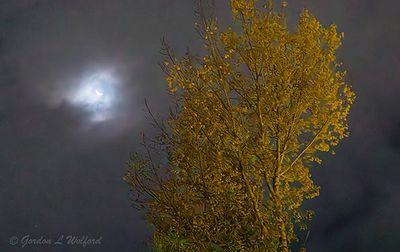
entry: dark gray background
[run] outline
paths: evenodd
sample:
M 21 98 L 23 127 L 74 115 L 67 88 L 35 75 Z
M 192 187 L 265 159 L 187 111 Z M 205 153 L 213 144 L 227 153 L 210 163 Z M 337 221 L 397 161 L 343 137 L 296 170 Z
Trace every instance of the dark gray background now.
M 152 133 L 143 113 L 144 98 L 148 99 L 152 110 L 164 115 L 170 102 L 162 74 L 156 63 L 162 59 L 159 53 L 161 37 L 165 35 L 180 54 L 188 46 L 195 51 L 200 48 L 198 38 L 194 31 L 194 1 L 179 0 L 0 0 L 0 247 L 1 251 L 144 251 L 143 241 L 152 233 L 140 214 L 130 207 L 129 188 L 121 179 L 125 172 L 129 152 L 139 148 L 140 131 Z M 308 1 L 302 0 L 293 5 L 289 2 L 291 19 L 295 19 L 299 6 L 307 6 L 324 25 L 335 22 L 346 35 L 338 57 L 349 71 L 348 79 L 357 93 L 357 100 L 351 112 L 350 123 L 351 136 L 339 145 L 336 156 L 325 158 L 323 165 L 313 169 L 314 178 L 322 188 L 320 197 L 306 204 L 316 210 L 307 244 L 310 251 L 396 251 L 400 246 L 399 187 L 400 167 L 400 74 L 400 19 L 398 1 L 380 0 L 316 0 Z M 121 81 L 118 111 L 113 120 L 94 124 L 87 120 L 88 114 L 79 107 L 73 106 L 65 99 L 65 93 L 76 87 L 80 75 L 103 67 L 114 67 Z M 61 234 L 88 235 L 92 237 L 104 236 L 100 245 L 84 249 L 78 246 L 31 246 L 22 248 L 8 244 L 11 236 L 21 237 L 27 234 L 34 238 L 44 237 L 55 239 Z M 229 20 L 228 1 L 217 0 L 216 11 L 225 25 Z

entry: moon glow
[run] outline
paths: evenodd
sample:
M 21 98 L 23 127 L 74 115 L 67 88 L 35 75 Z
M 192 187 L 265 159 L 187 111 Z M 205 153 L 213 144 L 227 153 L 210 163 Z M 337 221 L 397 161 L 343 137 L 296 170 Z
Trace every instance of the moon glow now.
M 115 110 L 115 105 L 116 101 L 118 80 L 114 75 L 109 72 L 103 71 L 89 74 L 83 78 L 80 82 L 78 87 L 71 95 L 69 100 L 73 104 L 80 107 L 88 113 L 89 117 L 92 122 L 99 122 L 107 120 L 112 118 L 114 114 Z

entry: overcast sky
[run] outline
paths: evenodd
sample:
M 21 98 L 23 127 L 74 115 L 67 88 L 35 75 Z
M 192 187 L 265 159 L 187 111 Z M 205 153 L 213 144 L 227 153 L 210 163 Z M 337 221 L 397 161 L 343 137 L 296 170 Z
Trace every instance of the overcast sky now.
M 162 115 L 167 111 L 169 101 L 162 73 L 157 64 L 162 58 L 160 54 L 160 40 L 164 35 L 179 54 L 188 46 L 195 51 L 199 49 L 199 41 L 194 29 L 194 5 L 192 0 L 0 0 L 0 251 L 143 251 L 142 242 L 152 234 L 142 215 L 130 207 L 129 188 L 122 180 L 130 152 L 139 149 L 140 132 L 151 132 L 144 110 L 144 98 L 148 98 L 151 109 Z M 396 251 L 400 246 L 400 219 L 398 215 L 400 207 L 400 83 L 400 18 L 398 1 L 377 0 L 302 0 L 290 6 L 290 18 L 294 20 L 300 6 L 307 6 L 325 26 L 333 22 L 346 34 L 338 56 L 348 70 L 348 80 L 356 92 L 357 100 L 351 112 L 350 123 L 351 137 L 342 141 L 335 156 L 325 158 L 322 166 L 313 168 L 314 179 L 321 187 L 321 196 L 306 204 L 316 211 L 307 243 L 310 251 Z M 101 244 L 87 247 L 61 245 L 57 246 L 10 245 L 10 239 L 14 236 L 20 239 L 27 234 L 36 239 L 42 237 L 56 240 L 61 234 L 93 237 L 102 237 Z M 229 22 L 229 1 L 217 0 L 216 11 L 224 25 Z

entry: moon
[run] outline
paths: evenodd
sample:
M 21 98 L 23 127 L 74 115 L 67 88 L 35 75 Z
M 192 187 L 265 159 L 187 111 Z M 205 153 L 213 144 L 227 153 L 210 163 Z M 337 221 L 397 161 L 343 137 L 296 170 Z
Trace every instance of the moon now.
M 95 91 L 96 95 L 100 96 L 100 97 L 104 95 L 105 94 L 97 89 Z

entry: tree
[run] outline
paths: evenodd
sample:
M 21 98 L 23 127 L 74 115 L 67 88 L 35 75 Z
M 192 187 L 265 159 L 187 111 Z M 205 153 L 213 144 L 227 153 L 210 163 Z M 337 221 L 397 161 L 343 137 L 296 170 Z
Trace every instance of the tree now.
M 342 138 L 348 136 L 347 117 L 355 96 L 345 79 L 345 72 L 336 60 L 335 52 L 341 44 L 342 33 L 338 35 L 335 24 L 325 29 L 308 10 L 302 11 L 294 32 L 289 31 L 284 10 L 287 1 L 282 1 L 282 10 L 276 11 L 270 0 L 261 7 L 256 0 L 231 0 L 231 9 L 236 28 L 229 27 L 222 31 L 218 28 L 216 19 L 202 14 L 196 27 L 207 50 L 203 58 L 196 57 L 188 53 L 179 59 L 167 44 L 163 43 L 166 59 L 161 65 L 165 73 L 170 93 L 175 97 L 176 107 L 166 122 L 157 120 L 150 111 L 154 125 L 161 133 L 149 142 L 144 137 L 145 155 L 134 154 L 130 160 L 128 173 L 124 178 L 137 194 L 136 203 L 145 209 L 150 222 L 155 226 L 154 243 L 162 251 L 289 251 L 290 244 L 297 240 L 295 226 L 306 230 L 306 222 L 312 218 L 312 211 L 301 209 L 303 201 L 319 196 L 319 187 L 312 182 L 310 168 L 316 163 L 322 163 L 317 153 L 332 151 Z M 154 155 L 161 152 L 169 156 L 166 162 L 154 162 Z

